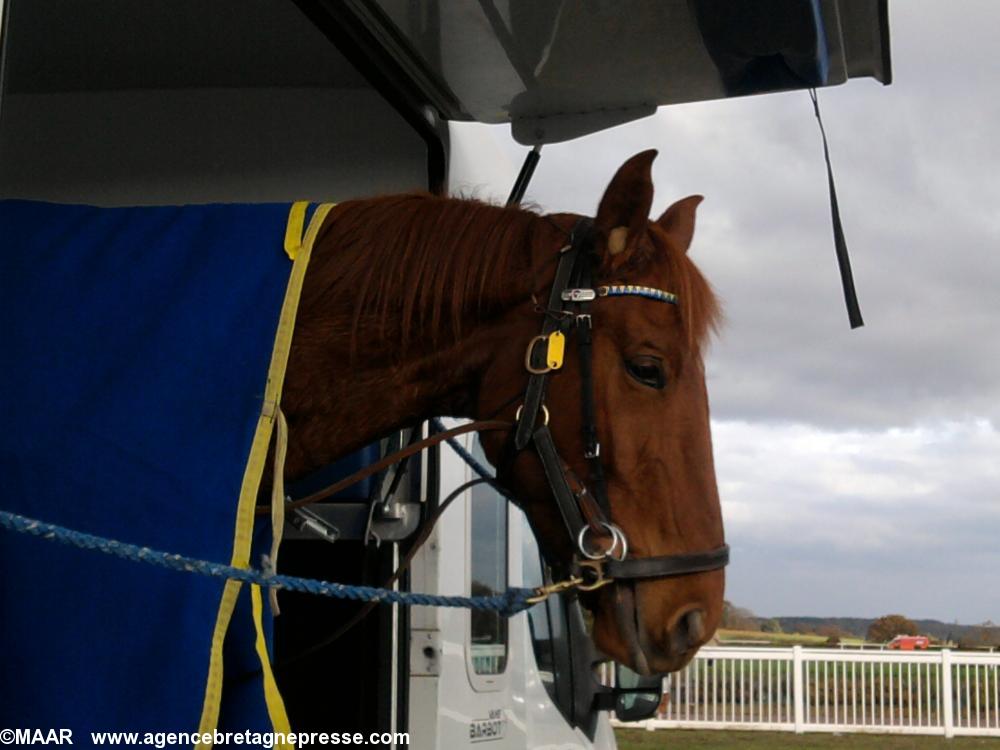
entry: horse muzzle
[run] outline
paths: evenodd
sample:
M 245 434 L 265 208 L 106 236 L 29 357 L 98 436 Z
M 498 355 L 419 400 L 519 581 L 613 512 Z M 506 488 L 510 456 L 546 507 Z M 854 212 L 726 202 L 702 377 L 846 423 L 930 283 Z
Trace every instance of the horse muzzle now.
M 613 603 L 615 626 L 628 657 L 622 662 L 638 673 L 645 676 L 675 672 L 684 667 L 710 635 L 707 631 L 707 612 L 696 604 L 685 608 L 659 632 L 652 633 L 649 625 L 643 622 L 640 599 L 636 593 L 635 586 L 629 583 L 619 583 L 611 587 L 610 599 Z

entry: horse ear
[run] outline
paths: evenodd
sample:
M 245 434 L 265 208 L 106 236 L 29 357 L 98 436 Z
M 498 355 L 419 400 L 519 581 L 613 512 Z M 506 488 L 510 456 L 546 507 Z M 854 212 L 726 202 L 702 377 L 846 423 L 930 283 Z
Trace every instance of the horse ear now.
M 595 221 L 595 227 L 600 238 L 604 241 L 609 256 L 622 256 L 615 259 L 614 264 L 618 265 L 628 256 L 625 251 L 634 248 L 637 240 L 645 230 L 652 204 L 653 192 L 651 165 L 657 154 L 657 150 L 647 150 L 633 156 L 620 167 L 609 184 L 600 202 Z
M 676 202 L 666 209 L 656 223 L 662 229 L 674 240 L 680 250 L 686 253 L 690 247 L 695 227 L 696 208 L 705 199 L 700 195 L 692 195 Z

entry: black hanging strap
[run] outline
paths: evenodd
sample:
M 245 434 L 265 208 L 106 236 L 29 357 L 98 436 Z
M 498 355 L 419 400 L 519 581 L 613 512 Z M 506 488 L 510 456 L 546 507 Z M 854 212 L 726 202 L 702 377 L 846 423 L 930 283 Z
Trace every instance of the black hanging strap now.
M 534 147 L 527 155 L 509 196 L 507 202 L 508 206 L 519 204 L 523 198 L 540 158 L 541 144 Z
M 852 329 L 860 327 L 864 325 L 856 293 L 848 251 L 842 225 L 827 140 L 818 104 L 818 97 L 815 89 L 810 89 L 809 93 L 822 137 L 825 161 L 827 169 L 834 238 L 837 257 L 850 324 Z

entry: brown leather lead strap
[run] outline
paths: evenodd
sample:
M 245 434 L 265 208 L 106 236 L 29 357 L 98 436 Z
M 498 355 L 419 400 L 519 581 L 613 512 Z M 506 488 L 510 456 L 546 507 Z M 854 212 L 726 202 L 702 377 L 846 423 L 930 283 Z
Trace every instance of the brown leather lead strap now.
M 323 500 L 395 464 L 420 452 L 426 448 L 436 445 L 450 438 L 471 432 L 510 430 L 514 425 L 510 422 L 498 420 L 484 420 L 466 424 L 432 435 L 391 454 L 351 475 L 304 498 L 287 503 L 286 510 L 292 509 Z M 270 505 L 257 505 L 255 515 L 267 515 L 270 511 Z
M 598 536 L 610 536 L 606 528 L 601 523 L 611 521 L 605 514 L 596 500 L 576 474 L 565 461 L 560 460 L 567 483 L 576 498 L 582 514 L 592 532 Z
M 568 482 L 566 474 L 547 425 L 542 425 L 533 433 L 532 440 L 568 534 L 574 545 L 578 535 L 587 524 L 573 491 Z

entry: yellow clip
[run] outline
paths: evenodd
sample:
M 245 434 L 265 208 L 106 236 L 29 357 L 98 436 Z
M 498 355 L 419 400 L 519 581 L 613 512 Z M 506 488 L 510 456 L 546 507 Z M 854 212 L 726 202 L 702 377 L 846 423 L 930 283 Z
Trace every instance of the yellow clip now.
M 604 572 L 604 560 L 584 560 L 579 562 L 582 574 L 584 570 L 589 572 L 547 585 L 536 588 L 533 595 L 525 600 L 529 603 L 534 604 L 546 600 L 549 596 L 573 589 L 586 592 L 595 590 L 614 582 L 614 579 L 606 578 Z
M 605 577 L 604 570 L 604 559 L 599 560 L 580 560 L 578 564 L 581 570 L 580 583 L 575 587 L 581 591 L 592 591 L 602 587 L 613 582 L 613 579 Z M 589 576 L 582 573 L 585 571 L 590 571 Z
M 546 359 L 548 368 L 552 370 L 560 369 L 563 365 L 565 349 L 565 337 L 563 333 L 559 331 L 555 331 L 548 335 L 548 346 Z

